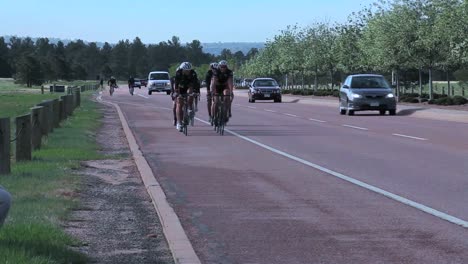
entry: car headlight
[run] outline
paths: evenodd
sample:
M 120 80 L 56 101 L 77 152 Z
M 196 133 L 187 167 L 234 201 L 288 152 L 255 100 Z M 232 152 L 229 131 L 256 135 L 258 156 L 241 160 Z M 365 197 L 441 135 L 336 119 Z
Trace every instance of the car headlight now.
M 169 82 L 167 82 L 166 85 L 169 86 L 172 84 Z
M 389 93 L 389 95 L 388 93 L 386 97 L 389 98 L 394 98 L 395 97 L 393 93 Z
M 352 96 L 354 98 L 361 98 L 363 97 L 359 94 L 357 94 L 353 93 Z

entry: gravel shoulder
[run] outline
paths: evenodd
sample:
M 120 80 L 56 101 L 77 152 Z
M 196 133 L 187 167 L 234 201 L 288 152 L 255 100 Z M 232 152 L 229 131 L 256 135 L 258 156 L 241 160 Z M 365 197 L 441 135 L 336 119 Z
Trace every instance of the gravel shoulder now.
M 84 161 L 80 169 L 76 173 L 82 177 L 82 185 L 78 194 L 80 206 L 73 211 L 66 225 L 66 230 L 75 237 L 82 241 L 82 246 L 76 249 L 89 256 L 91 263 L 156 263 L 166 264 L 174 263 L 171 252 L 164 236 L 160 221 L 142 181 L 140 175 L 131 155 L 118 115 L 113 107 L 101 105 L 100 109 L 103 113 L 102 125 L 96 137 L 102 153 L 113 158 L 104 160 Z

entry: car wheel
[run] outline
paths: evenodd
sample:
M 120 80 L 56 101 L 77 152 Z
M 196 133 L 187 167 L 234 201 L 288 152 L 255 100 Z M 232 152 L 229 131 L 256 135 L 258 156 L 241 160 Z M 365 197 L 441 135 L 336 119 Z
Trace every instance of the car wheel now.
M 254 103 L 255 103 L 255 99 L 252 99 L 251 102 Z
M 393 116 L 396 115 L 396 109 L 391 109 L 390 111 L 389 109 L 389 114 Z
M 354 114 L 354 110 L 348 110 L 347 114 L 350 116 L 353 116 Z
M 340 109 L 340 113 L 341 115 L 345 115 L 346 113 L 346 109 Z
M 170 91 L 166 91 L 166 94 L 169 95 L 170 95 Z
M 385 115 L 386 110 L 379 110 L 380 115 Z
M 148 91 L 148 95 L 151 95 L 152 93 L 152 91 Z

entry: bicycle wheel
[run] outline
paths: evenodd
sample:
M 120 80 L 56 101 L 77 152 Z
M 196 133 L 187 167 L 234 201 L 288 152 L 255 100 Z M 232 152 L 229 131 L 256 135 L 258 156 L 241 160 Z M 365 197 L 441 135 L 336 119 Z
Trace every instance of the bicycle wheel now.
M 225 117 L 224 102 L 222 102 L 220 106 L 220 115 L 219 132 L 217 132 L 221 135 L 223 135 L 224 131 Z
M 188 127 L 189 121 L 188 110 L 187 101 L 185 101 L 184 108 L 183 125 L 183 132 L 187 137 L 188 131 Z

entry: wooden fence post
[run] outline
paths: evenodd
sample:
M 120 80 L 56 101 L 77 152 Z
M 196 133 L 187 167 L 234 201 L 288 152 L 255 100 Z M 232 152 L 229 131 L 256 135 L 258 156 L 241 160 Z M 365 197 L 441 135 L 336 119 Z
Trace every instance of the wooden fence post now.
M 20 116 L 16 118 L 16 161 L 28 161 L 32 159 L 32 150 L 31 127 L 31 114 Z
M 11 170 L 10 169 L 10 118 L 8 117 L 6 118 L 0 118 L 0 175 L 5 174 L 9 174 Z
M 48 133 L 51 132 L 53 132 L 53 108 L 51 102 L 48 100 L 44 100 L 44 101 L 36 105 L 43 106 L 44 108 L 44 112 L 45 120 L 44 118 L 46 128 Z
M 61 117 L 61 121 L 65 120 L 68 116 L 67 114 L 66 101 L 66 95 L 62 95 L 64 96 L 60 96 L 60 107 Z
M 32 132 L 31 130 L 32 136 L 32 147 L 34 150 L 42 148 L 41 147 L 41 141 L 42 137 L 41 124 L 42 118 L 41 120 L 42 114 L 40 113 L 44 110 L 42 106 L 31 107 L 31 122 Z
M 54 128 L 58 128 L 60 123 L 60 106 L 59 99 L 54 99 L 50 102 L 52 102 L 53 112 L 53 126 Z
M 77 102 L 76 106 L 79 107 L 81 106 L 81 93 L 80 88 L 76 88 L 75 93 L 76 91 L 76 96 Z

